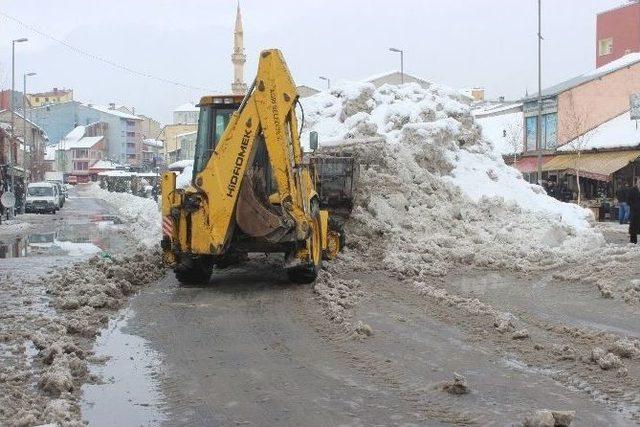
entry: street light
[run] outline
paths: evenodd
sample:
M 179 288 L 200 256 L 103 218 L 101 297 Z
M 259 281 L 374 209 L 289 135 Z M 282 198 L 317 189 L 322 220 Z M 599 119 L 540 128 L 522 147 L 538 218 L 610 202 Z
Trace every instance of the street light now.
M 401 82 L 403 85 L 404 81 L 403 61 L 403 50 L 396 48 L 392 48 L 394 47 L 388 49 L 390 50 L 388 51 L 400 53 L 400 62 L 401 78 Z
M 22 108 L 23 122 L 23 142 L 24 148 L 23 163 L 23 167 L 25 175 L 24 182 L 24 190 L 26 191 L 28 184 L 29 178 L 28 174 L 26 150 L 27 144 L 27 125 L 26 102 L 27 87 L 26 86 L 27 77 L 35 76 L 37 74 L 35 72 L 23 73 L 23 104 Z M 30 168 L 33 169 L 33 151 L 38 151 L 30 149 Z M 22 203 L 21 208 L 21 213 L 25 213 L 25 204 L 27 203 Z M 32 147 L 29 148 L 35 148 L 35 138 L 32 142 Z
M 330 89 L 330 79 L 326 77 L 322 76 L 319 76 L 319 79 L 324 80 L 327 82 L 327 88 Z
M 15 178 L 14 180 L 15 171 L 13 170 L 13 166 L 17 161 L 17 159 L 14 159 L 13 143 L 15 140 L 15 131 L 14 127 L 15 119 L 15 109 L 13 101 L 15 90 L 15 44 L 25 42 L 29 40 L 26 38 L 20 38 L 12 40 L 12 88 L 10 96 L 11 125 L 11 135 L 12 137 L 10 143 L 9 170 L 11 174 L 11 192 L 15 193 Z M 10 210 L 12 218 L 13 216 L 14 208 L 11 208 Z M 17 155 L 17 151 L 15 154 Z
M 541 91 L 542 87 L 542 58 L 541 54 L 542 48 L 542 41 L 543 39 L 541 31 L 542 16 L 541 7 L 541 0 L 538 0 L 538 32 L 537 36 L 538 40 L 538 90 L 537 105 L 536 130 L 536 147 L 538 151 L 537 162 L 537 175 L 538 185 L 542 185 L 542 139 L 541 135 L 542 123 L 541 125 L 542 117 L 542 95 Z

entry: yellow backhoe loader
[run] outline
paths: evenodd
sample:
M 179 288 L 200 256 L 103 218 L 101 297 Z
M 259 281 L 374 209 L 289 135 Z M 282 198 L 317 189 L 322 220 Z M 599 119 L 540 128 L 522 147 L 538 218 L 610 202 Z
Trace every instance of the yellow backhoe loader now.
M 296 88 L 280 50 L 264 50 L 260 55 L 256 78 L 245 96 L 206 96 L 201 98 L 192 182 L 185 188 L 176 188 L 176 173 L 167 171 L 162 178 L 162 220 L 163 238 L 161 244 L 165 263 L 173 268 L 179 281 L 183 283 L 208 282 L 214 265 L 220 268 L 233 264 L 251 252 L 279 252 L 285 254 L 284 265 L 291 282 L 308 283 L 315 280 L 324 259 L 330 259 L 336 255 L 344 238 L 333 220 L 329 221 L 329 211 L 321 207 L 323 203 L 316 187 L 318 180 L 316 169 L 303 155 L 295 108 L 299 98 Z M 313 150 L 317 147 L 317 134 L 312 133 L 309 144 Z

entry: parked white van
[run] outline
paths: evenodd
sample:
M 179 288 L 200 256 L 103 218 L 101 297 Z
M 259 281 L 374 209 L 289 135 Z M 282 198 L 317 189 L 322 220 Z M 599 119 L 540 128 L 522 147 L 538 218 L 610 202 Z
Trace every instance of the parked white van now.
M 26 212 L 46 212 L 55 213 L 59 208 L 59 198 L 58 187 L 54 184 L 46 182 L 37 182 L 28 184 L 25 209 Z

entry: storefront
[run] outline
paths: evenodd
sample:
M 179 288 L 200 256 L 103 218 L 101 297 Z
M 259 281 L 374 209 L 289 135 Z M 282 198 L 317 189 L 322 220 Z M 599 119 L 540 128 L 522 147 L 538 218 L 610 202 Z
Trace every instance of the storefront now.
M 549 174 L 557 176 L 556 181 L 558 186 L 568 188 L 573 194 L 573 199 L 577 200 L 578 190 L 577 177 L 579 177 L 581 198 L 581 204 L 586 207 L 592 208 L 598 219 L 615 219 L 617 211 L 615 193 L 619 186 L 626 182 L 630 184 L 638 178 L 640 150 L 629 150 L 627 151 L 608 151 L 581 153 L 569 153 L 555 156 L 543 165 L 543 170 Z

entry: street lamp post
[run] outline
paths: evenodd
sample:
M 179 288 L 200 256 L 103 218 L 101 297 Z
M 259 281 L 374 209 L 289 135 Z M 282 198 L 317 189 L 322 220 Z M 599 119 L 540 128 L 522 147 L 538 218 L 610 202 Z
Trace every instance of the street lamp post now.
M 12 40 L 12 88 L 10 96 L 11 126 L 11 134 L 9 162 L 9 170 L 11 174 L 11 192 L 15 193 L 15 183 L 14 174 L 15 176 L 14 166 L 17 162 L 17 160 L 14 156 L 13 144 L 15 143 L 15 131 L 14 127 L 15 123 L 15 108 L 14 104 L 15 82 L 15 44 L 29 41 L 26 37 Z M 13 217 L 14 208 L 10 208 L 11 216 Z
M 389 48 L 389 51 L 394 52 L 400 53 L 400 64 L 401 80 L 402 85 L 404 83 L 404 79 L 403 60 L 403 50 L 396 48 Z
M 24 190 L 26 191 L 28 184 L 29 178 L 28 174 L 26 150 L 27 144 L 27 125 L 26 102 L 26 95 L 27 91 L 26 86 L 27 77 L 35 76 L 37 74 L 35 72 L 23 73 L 23 104 L 22 108 L 23 122 L 23 142 L 24 148 L 23 163 L 23 167 L 25 175 L 24 182 Z M 35 140 L 33 140 L 30 149 L 30 168 L 33 169 L 33 158 L 35 146 Z M 21 208 L 21 213 L 25 213 L 25 203 L 22 203 Z
M 325 77 L 323 76 L 319 76 L 319 79 L 323 80 L 327 82 L 327 89 L 330 89 L 331 85 L 330 87 L 330 78 Z
M 537 171 L 538 185 L 542 185 L 542 144 L 541 131 L 542 127 L 541 123 L 542 117 L 542 107 L 541 80 L 542 64 L 541 49 L 542 45 L 541 22 L 541 0 L 538 0 L 538 96 L 537 100 L 538 106 L 536 122 L 536 145 L 538 150 L 537 165 Z

